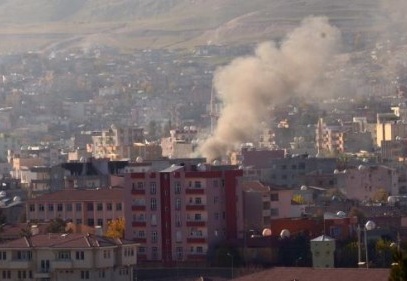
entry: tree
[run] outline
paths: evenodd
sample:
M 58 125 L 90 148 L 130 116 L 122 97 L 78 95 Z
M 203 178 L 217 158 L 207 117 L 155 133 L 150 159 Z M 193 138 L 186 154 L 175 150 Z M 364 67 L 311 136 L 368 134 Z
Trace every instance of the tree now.
M 46 230 L 49 233 L 64 233 L 66 232 L 65 228 L 66 226 L 66 222 L 60 218 L 56 218 L 56 219 L 51 221 Z
M 400 251 L 398 250 L 393 253 L 393 262 L 391 268 L 390 275 L 388 280 L 391 281 L 407 281 L 407 258 L 402 255 L 404 254 Z
M 108 225 L 107 232 L 106 230 L 105 236 L 112 238 L 124 238 L 125 226 L 125 222 L 124 218 L 119 218 L 115 220 L 112 220 Z

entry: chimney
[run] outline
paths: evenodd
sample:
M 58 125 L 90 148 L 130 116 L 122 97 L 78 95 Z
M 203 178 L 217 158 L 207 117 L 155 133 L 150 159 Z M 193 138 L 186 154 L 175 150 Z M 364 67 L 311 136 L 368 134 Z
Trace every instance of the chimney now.
M 103 230 L 101 226 L 100 225 L 96 225 L 98 226 L 95 226 L 95 235 L 99 236 L 103 236 Z
M 31 234 L 32 236 L 37 235 L 39 234 L 39 230 L 38 225 L 32 225 L 30 229 Z

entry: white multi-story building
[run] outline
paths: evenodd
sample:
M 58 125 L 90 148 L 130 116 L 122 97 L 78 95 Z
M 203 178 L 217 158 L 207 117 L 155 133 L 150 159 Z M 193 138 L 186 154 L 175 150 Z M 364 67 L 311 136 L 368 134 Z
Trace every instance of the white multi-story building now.
M 51 281 L 56 280 L 60 281 L 69 280 L 113 280 L 118 281 L 133 280 L 133 269 L 137 262 L 137 245 L 133 242 L 94 235 L 86 234 L 39 234 L 29 237 L 23 237 L 6 243 L 0 244 L 0 280 L 44 280 Z

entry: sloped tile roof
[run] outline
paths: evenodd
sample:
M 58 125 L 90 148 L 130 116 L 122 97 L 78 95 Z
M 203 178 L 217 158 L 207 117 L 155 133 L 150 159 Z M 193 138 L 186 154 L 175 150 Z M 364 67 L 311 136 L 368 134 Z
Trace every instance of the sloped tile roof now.
M 278 267 L 245 276 L 233 279 L 237 281 L 257 281 L 261 280 L 292 281 L 345 281 L 360 281 L 364 280 L 375 281 L 387 281 L 390 274 L 390 269 L 376 269 L 372 268 L 368 269 L 364 268 L 321 268 L 291 267 Z

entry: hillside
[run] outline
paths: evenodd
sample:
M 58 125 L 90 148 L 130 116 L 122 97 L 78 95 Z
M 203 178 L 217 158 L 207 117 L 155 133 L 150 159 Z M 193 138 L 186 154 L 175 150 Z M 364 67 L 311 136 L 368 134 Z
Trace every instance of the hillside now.
M 210 42 L 220 44 L 250 42 L 255 42 L 278 37 L 287 32 L 302 19 L 310 15 L 327 15 L 335 23 L 346 29 L 369 28 L 372 20 L 377 13 L 379 0 L 369 1 L 357 1 L 345 0 L 341 1 L 311 0 L 156 0 L 39 0 L 32 1 L 20 0 L 0 0 L 0 39 L 2 43 L 0 51 L 7 52 L 28 49 L 39 50 L 60 47 L 66 48 L 84 45 L 107 45 L 124 49 L 145 48 L 186 47 Z

